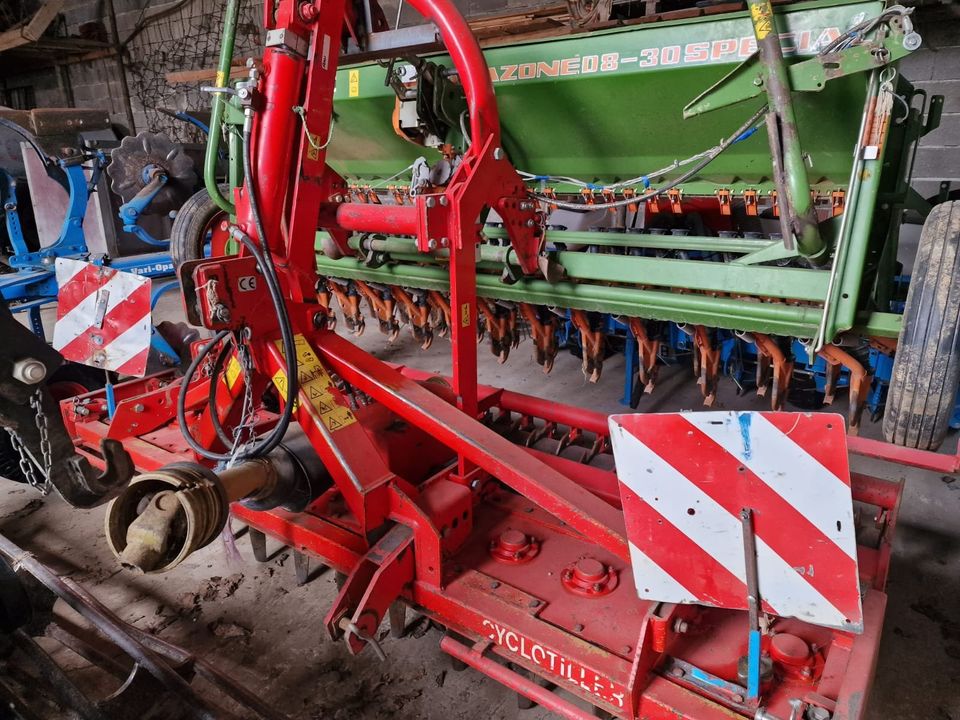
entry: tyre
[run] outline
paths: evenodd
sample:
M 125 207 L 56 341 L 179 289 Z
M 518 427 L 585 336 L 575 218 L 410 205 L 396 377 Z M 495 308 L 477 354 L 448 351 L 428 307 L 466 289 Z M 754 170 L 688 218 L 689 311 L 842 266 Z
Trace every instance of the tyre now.
M 215 220 L 224 215 L 223 211 L 208 194 L 207 190 L 203 189 L 192 196 L 178 210 L 171 229 L 170 252 L 174 267 L 178 269 L 183 262 L 204 258 L 204 246 L 207 240 L 207 233 L 211 230 Z M 229 194 L 229 185 L 220 185 L 221 193 Z
M 960 200 L 935 206 L 924 224 L 906 301 L 883 423 L 884 439 L 897 445 L 924 450 L 936 450 L 945 438 L 954 409 L 960 375 Z

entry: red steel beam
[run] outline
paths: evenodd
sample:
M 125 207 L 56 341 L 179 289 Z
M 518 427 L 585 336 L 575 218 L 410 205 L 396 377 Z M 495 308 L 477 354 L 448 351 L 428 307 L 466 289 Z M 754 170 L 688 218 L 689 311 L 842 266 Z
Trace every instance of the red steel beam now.
M 416 206 L 407 206 L 376 204 L 351 203 L 343 203 L 336 208 L 336 223 L 341 229 L 359 232 L 376 232 L 389 234 L 410 235 L 417 235 L 417 222 L 418 212 Z
M 440 647 L 444 652 L 535 702 L 544 708 L 569 720 L 595 720 L 595 716 L 564 700 L 552 691 L 546 689 L 495 661 L 486 657 L 475 649 L 469 648 L 449 636 L 441 638 Z
M 444 400 L 334 333 L 324 333 L 317 338 L 317 348 L 328 363 L 349 383 L 373 397 L 405 420 L 419 426 L 470 461 L 511 487 L 605 549 L 629 562 L 623 515 L 620 511 L 472 418 L 452 407 Z
M 941 473 L 954 474 L 960 471 L 960 452 L 952 454 L 946 454 L 903 447 L 882 441 L 852 436 L 848 436 L 848 449 L 851 453 L 897 464 Z

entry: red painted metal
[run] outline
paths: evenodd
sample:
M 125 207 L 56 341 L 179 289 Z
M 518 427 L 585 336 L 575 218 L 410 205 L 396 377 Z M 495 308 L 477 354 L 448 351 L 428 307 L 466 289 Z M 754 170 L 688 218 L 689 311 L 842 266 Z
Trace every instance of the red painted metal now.
M 306 56 L 282 45 L 266 49 L 255 103 L 253 176 L 266 234 L 297 337 L 299 392 L 294 415 L 335 482 L 302 513 L 257 512 L 235 503 L 234 517 L 349 576 L 324 622 L 332 637 L 348 636 L 350 651 L 360 652 L 393 602 L 409 602 L 431 619 L 476 644 L 473 650 L 447 637 L 442 649 L 557 713 L 578 720 L 590 717 L 560 696 L 490 659 L 490 652 L 619 718 L 722 720 L 753 715 L 755 710 L 663 672 L 664 663 L 677 658 L 734 684 L 746 645 L 745 614 L 738 610 L 679 605 L 637 599 L 616 475 L 611 468 L 607 416 L 477 384 L 475 248 L 481 211 L 493 207 L 503 219 L 522 270 L 534 273 L 542 243 L 542 219 L 500 145 L 499 121 L 489 73 L 476 40 L 450 0 L 410 0 L 441 31 L 469 103 L 472 144 L 444 192 L 417 197 L 411 207 L 349 203 L 346 185 L 326 164 L 322 142 L 329 133 L 337 55 L 345 14 L 345 0 L 265 2 L 265 24 L 305 40 Z M 317 228 L 327 230 L 345 253 L 350 231 L 414 234 L 420 251 L 449 246 L 453 374 L 448 385 L 412 370 L 392 368 L 327 330 L 315 295 L 314 241 Z M 895 526 L 900 485 L 856 475 L 851 479 L 853 497 L 874 507 L 880 540 L 857 550 L 867 632 L 864 636 L 774 617 L 770 631 L 791 634 L 818 651 L 812 674 L 786 673 L 771 685 L 763 698 L 772 715 L 789 718 L 792 697 L 820 698 L 837 706 L 836 720 L 856 720 L 863 715 L 855 700 L 867 687 L 878 649 L 891 535 Z M 190 457 L 168 401 L 176 381 L 149 379 L 117 389 L 123 411 L 115 428 L 108 423 L 101 395 L 87 396 L 86 413 L 62 406 L 79 447 L 96 464 L 99 438 L 119 434 L 142 471 Z M 287 378 L 279 335 L 262 283 L 247 297 L 234 287 L 251 264 L 242 257 L 201 261 L 192 270 L 198 287 L 216 276 L 232 322 L 215 321 L 211 305 L 199 304 L 208 327 L 255 327 L 250 343 L 258 398 L 269 382 L 283 399 Z M 205 405 L 210 380 L 196 379 L 188 393 L 188 424 L 202 445 L 217 447 Z M 237 223 L 257 239 L 247 187 L 237 195 Z M 140 427 L 134 404 L 141 395 L 157 415 Z M 227 419 L 240 385 L 217 394 Z M 580 448 L 580 463 L 533 447 L 557 452 Z M 525 448 L 499 433 L 520 435 Z M 302 106 L 305 122 L 290 109 Z
M 851 453 L 877 459 L 896 464 L 940 473 L 953 474 L 960 472 L 960 444 L 956 453 L 948 454 L 903 447 L 877 440 L 851 436 L 848 440 L 848 448 Z
M 552 692 L 542 687 L 504 666 L 483 655 L 490 642 L 479 643 L 470 649 L 447 635 L 440 642 L 441 649 L 449 655 L 478 670 L 547 709 L 569 720 L 595 720 L 595 716 L 564 700 Z
M 405 235 L 416 235 L 418 227 L 418 213 L 417 208 L 410 206 L 391 205 L 360 203 L 344 203 L 337 206 L 335 215 L 336 223 L 341 229 L 351 231 L 375 232 Z

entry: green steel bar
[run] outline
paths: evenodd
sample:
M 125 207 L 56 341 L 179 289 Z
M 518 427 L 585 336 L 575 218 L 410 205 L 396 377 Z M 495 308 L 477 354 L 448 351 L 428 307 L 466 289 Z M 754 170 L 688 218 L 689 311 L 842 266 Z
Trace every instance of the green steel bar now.
M 892 64 L 914 51 L 905 46 L 903 32 L 894 32 L 880 40 L 884 53 L 878 52 L 878 48 L 872 44 L 858 45 L 823 57 L 819 56 L 787 66 L 789 85 L 793 92 L 821 92 L 829 81 Z M 683 116 L 687 119 L 757 97 L 763 93 L 763 74 L 755 56 L 741 64 L 719 82 L 689 103 L 684 109 Z M 828 62 L 830 66 L 829 74 L 826 66 Z
M 207 191 L 216 204 L 224 211 L 231 215 L 235 213 L 234 205 L 222 194 L 218 185 L 216 173 L 225 103 L 222 93 L 214 92 L 212 102 L 212 110 L 204 162 L 204 180 Z M 228 0 L 224 15 L 224 27 L 218 69 L 214 85 L 218 88 L 224 88 L 228 86 L 241 0 Z
M 637 317 L 797 337 L 813 337 L 821 316 L 820 308 L 661 291 L 566 282 L 551 284 L 541 280 L 523 279 L 511 285 L 502 283 L 496 276 L 479 274 L 477 278 L 478 296 L 562 308 L 573 308 L 628 317 Z M 447 269 L 420 265 L 368 268 L 354 258 L 329 259 L 321 255 L 316 258 L 319 275 L 348 279 L 358 279 L 392 285 L 446 291 L 450 285 Z
M 837 333 L 851 328 L 854 324 L 865 260 L 870 244 L 873 215 L 880 187 L 880 174 L 886 149 L 886 143 L 877 159 L 868 161 L 863 158 L 862 134 L 871 121 L 870 114 L 875 107 L 879 92 L 879 71 L 875 70 L 869 78 L 868 101 L 861 123 L 861 132 L 854 151 L 855 156 L 841 231 L 838 238 L 833 281 L 830 283 L 821 323 L 814 349 L 818 349 L 824 344 L 831 342 Z
M 605 233 L 593 231 L 548 230 L 544 233 L 548 243 L 580 244 L 613 247 L 629 247 L 671 250 L 688 250 L 706 252 L 718 252 L 738 254 L 752 253 L 781 243 L 763 239 L 726 238 L 691 236 L 657 235 L 642 233 Z M 483 230 L 483 235 L 490 239 L 503 239 L 509 237 L 504 229 L 487 226 Z
M 765 69 L 765 81 L 771 116 L 767 126 L 772 156 L 782 160 L 782 173 L 777 176 L 778 191 L 781 197 L 781 211 L 792 224 L 798 251 L 817 265 L 826 259 L 826 246 L 818 231 L 816 210 L 810 195 L 810 183 L 799 137 L 796 115 L 794 111 L 788 72 L 784 58 L 774 12 L 769 0 L 748 0 L 761 62 Z
M 556 254 L 556 259 L 568 279 L 581 281 L 624 283 L 712 292 L 751 295 L 822 303 L 826 297 L 829 275 L 828 271 L 799 268 L 741 265 L 719 262 L 621 255 L 616 254 L 564 251 Z M 350 245 L 356 249 L 363 243 L 364 248 L 387 253 L 397 260 L 420 262 L 437 262 L 448 258 L 448 251 L 442 249 L 417 256 L 415 241 L 396 237 L 384 239 L 352 239 Z M 510 248 L 486 245 L 479 245 L 479 260 L 500 268 L 510 257 Z
M 851 331 L 856 335 L 862 337 L 878 337 L 897 338 L 902 326 L 903 318 L 901 314 L 872 312 L 858 317 L 858 322 Z

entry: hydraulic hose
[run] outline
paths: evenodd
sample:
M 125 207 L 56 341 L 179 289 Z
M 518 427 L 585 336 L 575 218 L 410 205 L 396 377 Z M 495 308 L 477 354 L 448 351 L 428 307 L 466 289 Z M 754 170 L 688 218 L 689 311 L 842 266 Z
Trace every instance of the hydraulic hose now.
M 236 236 L 252 254 L 261 268 L 274 305 L 277 310 L 285 356 L 287 377 L 287 391 L 280 419 L 267 437 L 260 440 L 255 445 L 235 455 L 231 453 L 218 453 L 205 448 L 197 442 L 188 429 L 186 418 L 186 398 L 190 382 L 201 364 L 217 345 L 231 334 L 229 330 L 220 331 L 200 351 L 187 369 L 179 390 L 177 408 L 177 418 L 185 441 L 199 456 L 218 462 L 225 462 L 231 460 L 250 459 L 263 456 L 279 445 L 289 427 L 298 388 L 295 342 L 279 286 L 275 278 L 275 270 L 271 273 L 272 263 L 268 263 L 251 238 L 244 233 L 234 232 Z M 218 436 L 229 444 L 233 444 L 222 427 L 213 408 L 212 417 Z M 215 409 L 215 390 L 211 395 L 214 399 L 213 405 Z

